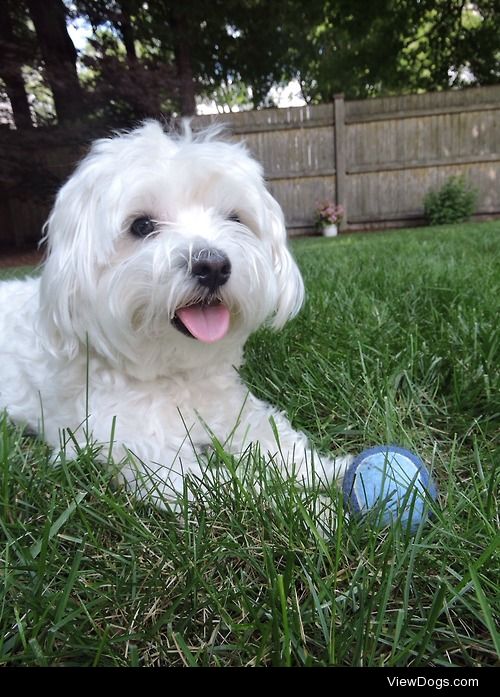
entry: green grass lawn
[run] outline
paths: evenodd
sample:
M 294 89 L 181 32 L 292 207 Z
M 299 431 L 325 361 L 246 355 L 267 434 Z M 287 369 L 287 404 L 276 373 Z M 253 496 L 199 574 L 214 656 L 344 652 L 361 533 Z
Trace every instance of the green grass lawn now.
M 56 469 L 49 464 L 46 447 L 4 423 L 0 428 L 0 665 L 205 665 L 480 666 L 497 664 L 500 653 L 498 626 L 500 591 L 498 484 L 500 455 L 500 222 L 296 241 L 293 247 L 305 277 L 309 297 L 302 314 L 278 335 L 264 330 L 250 340 L 243 376 L 255 393 L 286 410 L 295 426 L 308 432 L 319 449 L 357 452 L 376 443 L 398 443 L 419 453 L 432 469 L 441 491 L 436 516 L 411 539 L 399 525 L 377 531 L 344 514 L 339 492 L 331 491 L 332 535 L 324 540 L 315 529 L 315 492 L 303 495 L 276 474 L 263 480 L 260 492 L 237 471 L 231 488 L 219 486 L 216 475 L 207 499 L 185 509 L 183 520 L 136 503 L 109 487 L 109 478 L 87 452 Z M 236 463 L 221 452 L 220 459 L 234 471 Z

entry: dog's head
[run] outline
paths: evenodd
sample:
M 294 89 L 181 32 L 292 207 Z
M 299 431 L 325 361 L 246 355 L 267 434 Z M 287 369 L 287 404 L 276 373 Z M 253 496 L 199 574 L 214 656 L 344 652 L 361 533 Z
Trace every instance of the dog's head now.
M 60 191 L 47 225 L 49 255 L 42 274 L 41 301 L 41 331 L 53 350 L 73 357 L 87 342 L 90 348 L 115 363 L 144 378 L 205 365 L 231 355 L 243 346 L 247 336 L 266 321 L 279 328 L 300 309 L 303 298 L 302 278 L 287 248 L 283 213 L 266 189 L 259 164 L 251 158 L 243 145 L 221 141 L 216 130 L 193 136 L 188 128 L 182 135 L 167 135 L 158 122 L 147 122 L 137 130 L 109 139 L 99 140 Z

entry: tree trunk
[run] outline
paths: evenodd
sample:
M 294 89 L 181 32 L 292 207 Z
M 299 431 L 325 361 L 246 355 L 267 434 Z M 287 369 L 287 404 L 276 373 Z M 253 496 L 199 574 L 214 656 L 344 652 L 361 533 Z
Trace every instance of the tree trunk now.
M 40 48 L 47 72 L 47 78 L 53 94 L 56 112 L 60 122 L 72 121 L 81 117 L 83 109 L 82 94 L 76 68 L 77 53 L 67 31 L 66 24 L 66 11 L 62 0 L 46 0 L 42 3 L 38 0 L 27 0 L 29 11 L 34 24 Z
M 33 126 L 22 72 L 23 59 L 17 47 L 7 3 L 0 3 L 0 77 L 4 80 L 7 94 L 10 100 L 14 121 L 17 129 L 31 128 Z
M 171 13 L 170 22 L 173 35 L 174 54 L 178 79 L 181 115 L 186 116 L 194 115 L 196 110 L 195 91 L 195 86 L 191 58 L 189 24 L 187 21 L 184 13 L 176 8 Z
M 122 37 L 125 48 L 128 61 L 132 63 L 137 63 L 137 54 L 135 49 L 134 36 L 134 29 L 131 22 L 131 6 L 129 0 L 121 0 L 120 4 L 121 10 L 120 30 L 121 30 Z
M 33 127 L 29 105 L 23 78 L 20 67 L 16 70 L 15 66 L 10 66 L 10 69 L 2 68 L 1 76 L 5 83 L 6 91 L 10 101 L 15 125 L 17 129 L 25 129 Z

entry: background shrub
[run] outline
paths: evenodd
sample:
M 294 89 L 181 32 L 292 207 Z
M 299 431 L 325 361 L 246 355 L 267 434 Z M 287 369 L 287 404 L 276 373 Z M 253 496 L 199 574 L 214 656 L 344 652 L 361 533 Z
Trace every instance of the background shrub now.
M 446 182 L 440 190 L 430 192 L 425 196 L 424 203 L 425 216 L 431 225 L 450 224 L 466 221 L 475 211 L 477 199 L 477 191 L 468 187 L 463 176 L 452 176 Z

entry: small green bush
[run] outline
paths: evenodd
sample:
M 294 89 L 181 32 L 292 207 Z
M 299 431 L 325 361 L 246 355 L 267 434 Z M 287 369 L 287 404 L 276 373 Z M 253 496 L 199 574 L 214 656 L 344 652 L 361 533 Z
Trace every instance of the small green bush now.
M 430 191 L 425 197 L 424 202 L 424 207 L 425 215 L 431 225 L 452 224 L 466 221 L 473 213 L 476 207 L 477 195 L 476 190 L 470 189 L 467 185 L 463 176 L 452 176 L 446 182 L 439 191 Z

